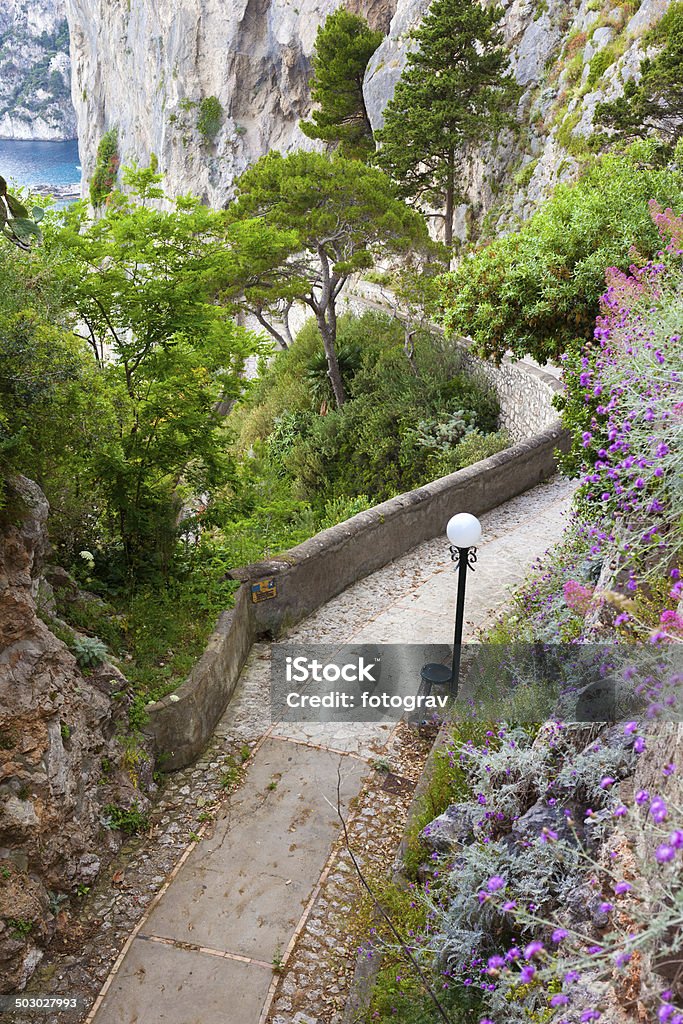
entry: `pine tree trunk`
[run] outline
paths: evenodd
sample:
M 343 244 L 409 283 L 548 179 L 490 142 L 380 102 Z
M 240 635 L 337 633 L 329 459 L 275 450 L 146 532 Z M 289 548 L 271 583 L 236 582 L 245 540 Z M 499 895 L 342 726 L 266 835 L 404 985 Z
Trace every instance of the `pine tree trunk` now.
M 446 192 L 445 229 L 444 236 L 445 244 L 450 247 L 453 241 L 454 202 L 455 196 L 455 177 L 454 152 L 451 150 L 448 160 Z
M 325 316 L 325 311 L 321 311 L 317 316 L 318 324 L 322 338 L 328 366 L 328 372 L 337 408 L 341 410 L 346 400 L 346 396 L 336 351 L 336 314 L 331 310 L 329 322 Z

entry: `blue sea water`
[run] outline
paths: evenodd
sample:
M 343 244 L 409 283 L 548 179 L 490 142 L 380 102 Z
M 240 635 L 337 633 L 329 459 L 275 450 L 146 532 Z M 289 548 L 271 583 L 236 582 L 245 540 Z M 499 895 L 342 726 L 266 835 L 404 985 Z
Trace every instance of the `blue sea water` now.
M 55 142 L 4 140 L 0 139 L 0 175 L 10 182 L 20 185 L 67 185 L 80 183 L 81 172 L 77 141 Z

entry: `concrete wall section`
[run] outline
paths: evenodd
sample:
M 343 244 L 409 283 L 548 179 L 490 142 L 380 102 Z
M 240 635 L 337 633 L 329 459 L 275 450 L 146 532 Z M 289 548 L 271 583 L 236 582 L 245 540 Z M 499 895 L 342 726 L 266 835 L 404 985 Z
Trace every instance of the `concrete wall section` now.
M 242 586 L 236 596 L 234 608 L 221 614 L 204 652 L 185 681 L 175 693 L 167 695 L 149 708 L 149 721 L 144 731 L 153 737 L 161 768 L 165 771 L 176 770 L 193 762 L 204 749 L 231 698 L 243 667 L 256 636 L 254 609 L 249 588 Z
M 276 635 L 311 614 L 350 585 L 444 531 L 449 517 L 461 510 L 481 514 L 540 483 L 555 473 L 555 450 L 568 448 L 570 437 L 557 423 L 547 430 L 481 462 L 381 504 L 319 534 L 273 560 L 236 569 L 233 577 L 242 581 L 233 611 L 223 613 L 202 657 L 177 692 L 163 698 L 149 709 L 147 732 L 153 736 L 164 770 L 174 770 L 190 763 L 203 751 L 228 703 L 254 640 L 259 636 Z M 256 603 L 252 599 L 252 587 L 265 586 L 266 598 Z
M 444 531 L 448 518 L 460 511 L 482 514 L 550 477 L 555 471 L 554 451 L 568 443 L 568 436 L 556 425 L 545 432 L 467 468 L 385 502 L 315 536 L 276 559 L 242 568 L 233 575 L 250 585 L 272 579 L 277 589 L 277 595 L 254 606 L 258 632 L 274 635 L 300 621 L 355 582 Z

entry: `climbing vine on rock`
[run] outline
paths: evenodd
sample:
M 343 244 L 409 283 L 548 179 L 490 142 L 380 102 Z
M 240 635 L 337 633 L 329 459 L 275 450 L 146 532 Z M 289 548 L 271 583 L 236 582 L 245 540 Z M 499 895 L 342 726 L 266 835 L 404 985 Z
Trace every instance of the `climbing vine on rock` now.
M 101 139 L 97 152 L 96 167 L 90 182 L 90 197 L 93 207 L 100 207 L 114 188 L 120 164 L 120 159 L 118 147 L 118 130 L 114 128 L 106 132 Z
M 223 119 L 223 109 L 221 104 L 216 96 L 204 97 L 199 106 L 199 110 L 197 120 L 197 128 L 207 143 L 212 141 L 215 137 L 220 129 Z

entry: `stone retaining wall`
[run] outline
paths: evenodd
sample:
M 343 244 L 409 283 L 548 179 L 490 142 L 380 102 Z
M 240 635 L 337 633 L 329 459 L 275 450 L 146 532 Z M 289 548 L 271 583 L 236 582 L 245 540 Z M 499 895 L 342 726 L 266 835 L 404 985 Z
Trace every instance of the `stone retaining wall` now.
M 232 575 L 250 585 L 274 582 L 277 596 L 254 605 L 257 633 L 276 636 L 309 615 L 353 584 L 426 541 L 444 532 L 450 516 L 462 510 L 481 515 L 550 477 L 555 470 L 554 451 L 565 444 L 565 434 L 556 426 L 541 434 L 462 470 L 389 500 L 320 533 L 275 559 L 236 570 Z
M 256 625 L 249 586 L 242 586 L 237 593 L 234 608 L 222 613 L 203 653 L 189 675 L 176 692 L 166 696 L 149 708 L 149 719 L 144 731 L 153 738 L 160 769 L 167 771 L 176 770 L 191 764 L 204 749 L 233 694 L 242 669 L 256 638 Z
M 507 425 L 513 436 L 541 424 L 545 428 L 483 461 L 383 503 L 321 533 L 272 560 L 234 570 L 233 577 L 242 581 L 233 610 L 222 614 L 202 656 L 181 688 L 150 707 L 147 732 L 152 736 L 164 770 L 174 770 L 190 764 L 204 748 L 228 704 L 255 638 L 277 635 L 303 619 L 354 583 L 442 532 L 450 516 L 461 510 L 481 515 L 549 478 L 555 471 L 555 450 L 569 448 L 569 434 L 561 429 L 550 399 L 559 385 L 551 375 L 535 367 L 520 363 L 487 370 L 500 396 Z M 251 599 L 254 586 L 260 588 L 265 599 L 256 602 Z
M 542 432 L 558 423 L 560 418 L 552 405 L 552 397 L 560 388 L 560 382 L 553 374 L 525 360 L 515 362 L 508 358 L 498 367 L 476 358 L 468 352 L 465 361 L 471 369 L 482 373 L 494 387 L 500 403 L 500 426 L 508 430 L 513 441 L 520 441 Z

